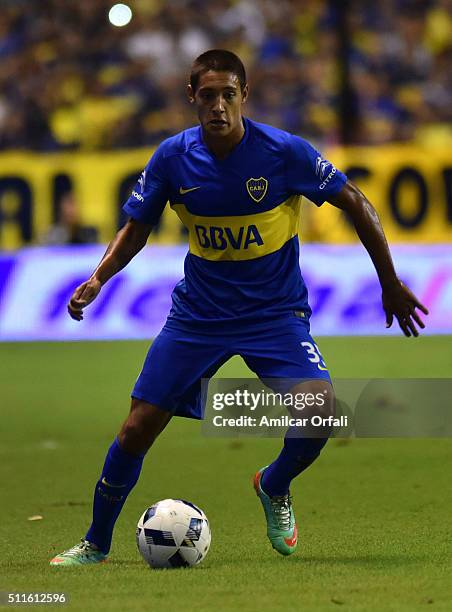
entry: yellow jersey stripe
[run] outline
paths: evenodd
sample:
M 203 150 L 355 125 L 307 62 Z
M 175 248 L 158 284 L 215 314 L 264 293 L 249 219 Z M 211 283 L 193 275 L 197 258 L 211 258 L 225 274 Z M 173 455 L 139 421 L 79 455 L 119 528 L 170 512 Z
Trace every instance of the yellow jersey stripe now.
M 183 204 L 175 203 L 171 205 L 189 232 L 189 252 L 196 256 L 213 261 L 239 261 L 255 259 L 277 251 L 289 240 L 298 234 L 300 211 L 301 197 L 295 194 L 271 210 L 255 213 L 248 215 L 212 217 L 191 214 Z

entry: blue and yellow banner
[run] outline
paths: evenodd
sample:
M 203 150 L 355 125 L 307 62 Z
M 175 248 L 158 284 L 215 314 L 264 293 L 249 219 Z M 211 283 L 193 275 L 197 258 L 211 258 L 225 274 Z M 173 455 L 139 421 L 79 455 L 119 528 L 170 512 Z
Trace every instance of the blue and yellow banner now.
M 72 187 L 84 224 L 97 227 L 101 242 L 109 242 L 122 220 L 121 206 L 153 151 L 145 149 L 118 152 L 45 154 L 18 152 L 0 154 L 0 248 L 11 249 L 38 242 L 55 219 L 61 184 Z M 452 241 L 452 161 L 449 148 L 425 149 L 408 145 L 378 147 L 336 148 L 325 152 L 327 157 L 349 176 L 365 193 L 378 211 L 390 243 L 443 243 Z M 356 241 L 354 230 L 341 212 L 326 204 L 319 209 L 304 199 L 301 215 L 301 235 L 304 242 L 348 243 Z M 155 241 L 166 243 L 179 243 L 183 238 L 180 221 L 174 211 L 167 206 Z

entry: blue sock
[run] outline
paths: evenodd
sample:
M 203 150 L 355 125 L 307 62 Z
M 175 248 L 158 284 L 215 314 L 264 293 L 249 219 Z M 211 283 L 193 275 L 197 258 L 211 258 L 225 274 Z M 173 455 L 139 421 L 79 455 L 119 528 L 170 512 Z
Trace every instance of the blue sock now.
M 101 476 L 95 487 L 93 507 L 93 521 L 84 539 L 96 544 L 102 552 L 107 554 L 110 549 L 114 525 L 120 513 L 128 495 L 138 480 L 142 465 L 144 456 L 134 456 L 123 451 L 117 437 L 108 451 Z
M 291 437 L 286 434 L 284 441 L 284 446 L 278 458 L 266 468 L 262 477 L 261 484 L 264 492 L 271 496 L 285 495 L 288 491 L 292 480 L 311 465 L 318 457 L 328 438 L 311 438 Z

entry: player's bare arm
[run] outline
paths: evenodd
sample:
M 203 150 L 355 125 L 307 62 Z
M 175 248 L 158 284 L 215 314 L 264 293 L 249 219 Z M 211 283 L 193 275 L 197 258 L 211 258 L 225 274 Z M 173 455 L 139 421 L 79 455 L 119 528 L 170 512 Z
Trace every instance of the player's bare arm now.
M 92 302 L 96 298 L 100 291 L 102 286 L 113 276 L 127 265 L 131 260 L 145 245 L 153 226 L 130 219 L 123 228 L 119 230 L 114 238 L 110 243 L 101 261 L 89 279 L 75 289 L 68 305 L 68 314 L 75 320 L 79 321 L 83 319 L 83 309 Z
M 397 276 L 383 229 L 376 211 L 363 193 L 349 179 L 339 194 L 335 197 L 329 199 L 330 203 L 344 211 L 348 214 L 354 225 L 359 238 L 371 257 L 377 272 L 382 289 L 382 300 L 386 318 L 387 327 L 391 327 L 395 315 L 401 328 L 406 337 L 420 335 L 416 325 L 423 329 L 425 325 L 416 311 L 416 308 L 428 315 L 428 310 Z

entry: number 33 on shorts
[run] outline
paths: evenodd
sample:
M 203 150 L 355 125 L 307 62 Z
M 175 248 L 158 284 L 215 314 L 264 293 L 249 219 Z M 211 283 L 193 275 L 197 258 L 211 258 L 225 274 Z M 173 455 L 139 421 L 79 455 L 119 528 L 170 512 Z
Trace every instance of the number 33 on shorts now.
M 314 343 L 305 341 L 300 344 L 305 348 L 309 361 L 317 365 L 318 369 L 322 371 L 326 371 L 327 369 L 326 365 L 320 353 L 318 346 Z

